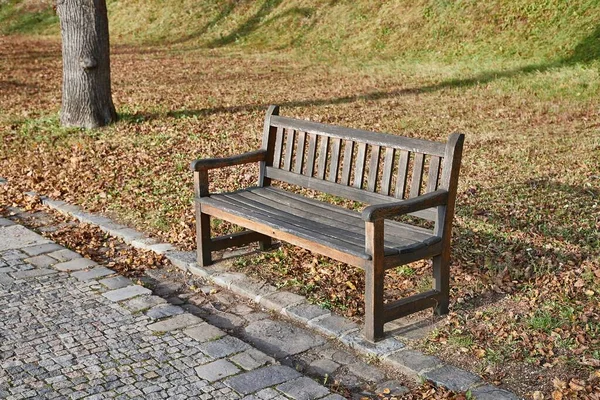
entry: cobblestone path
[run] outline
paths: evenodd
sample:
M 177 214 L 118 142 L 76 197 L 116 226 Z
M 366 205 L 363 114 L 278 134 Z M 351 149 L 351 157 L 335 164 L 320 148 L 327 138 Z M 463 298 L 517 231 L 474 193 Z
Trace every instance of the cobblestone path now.
M 111 277 L 112 271 L 59 246 L 20 226 L 0 218 L 0 398 L 13 399 L 35 398 L 98 399 L 108 398 L 171 399 L 258 399 L 319 398 L 331 400 L 342 398 L 291 368 L 282 365 L 254 348 L 175 306 L 160 304 L 141 286 L 124 283 L 127 279 Z

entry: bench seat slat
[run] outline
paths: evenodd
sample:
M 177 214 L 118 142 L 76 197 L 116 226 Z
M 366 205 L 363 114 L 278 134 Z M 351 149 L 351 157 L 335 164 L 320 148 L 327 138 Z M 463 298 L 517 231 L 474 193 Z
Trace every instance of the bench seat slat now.
M 344 235 L 353 239 L 352 241 L 360 245 L 364 245 L 364 224 L 362 220 L 344 214 L 331 212 L 324 214 L 322 210 L 304 203 L 298 202 L 278 196 L 274 196 L 259 190 L 257 191 L 248 190 L 239 192 L 237 194 L 256 203 L 283 211 L 300 218 L 315 220 L 334 228 L 338 231 L 342 230 Z M 398 253 L 397 247 L 409 247 L 414 246 L 415 238 L 410 239 L 399 237 L 390 234 L 385 241 L 385 254 L 390 255 Z
M 369 260 L 370 256 L 364 253 L 364 223 L 357 212 L 327 205 L 339 212 L 327 210 L 329 216 L 325 217 L 323 213 L 326 208 L 320 207 L 318 200 L 308 199 L 302 196 L 287 192 L 265 188 L 252 188 L 232 193 L 218 194 L 200 198 L 201 202 L 253 221 L 262 223 L 283 231 L 294 234 L 300 237 L 328 245 L 340 251 Z M 405 230 L 403 235 L 396 234 L 402 231 L 399 226 L 393 226 L 386 238 L 384 256 L 391 256 L 414 252 L 440 240 L 431 233 L 417 232 Z
M 250 188 L 248 190 L 261 196 L 268 197 L 280 202 L 290 207 L 309 210 L 316 214 L 331 214 L 345 222 L 350 223 L 360 223 L 361 229 L 364 229 L 364 222 L 358 212 L 330 204 L 325 202 L 299 195 L 274 187 L 266 187 L 264 188 Z M 423 228 L 391 220 L 385 220 L 385 233 L 391 235 L 414 240 L 423 241 L 428 239 L 433 235 L 433 231 Z
M 265 176 L 269 178 L 286 182 L 304 187 L 310 189 L 318 190 L 335 196 L 339 196 L 364 203 L 369 204 L 379 204 L 392 202 L 398 200 L 378 193 L 370 192 L 356 188 L 305 176 L 282 170 L 270 167 L 266 167 Z M 410 214 L 433 222 L 437 216 L 436 209 L 427 209 Z
M 278 207 L 276 203 L 266 201 L 246 191 L 241 191 L 231 195 L 226 195 L 227 199 L 242 203 L 244 207 L 275 216 L 277 220 L 311 230 L 317 233 L 349 244 L 349 245 L 364 249 L 364 233 L 363 235 L 351 229 L 352 225 L 344 226 L 329 219 L 323 218 L 319 215 L 312 215 L 309 213 L 304 213 L 298 210 L 294 210 Z M 399 253 L 393 246 L 389 246 L 383 250 L 385 255 L 392 255 Z
M 273 229 L 292 234 L 301 238 L 327 245 L 339 251 L 350 254 L 365 260 L 370 260 L 371 257 L 364 252 L 364 247 L 356 245 L 319 233 L 317 229 L 310 229 L 310 227 L 296 225 L 280 219 L 277 215 L 263 211 L 259 211 L 250 207 L 244 207 L 242 203 L 229 199 L 223 195 L 212 195 L 211 197 L 201 198 L 201 203 L 210 205 L 226 212 L 243 218 L 253 222 L 268 226 Z

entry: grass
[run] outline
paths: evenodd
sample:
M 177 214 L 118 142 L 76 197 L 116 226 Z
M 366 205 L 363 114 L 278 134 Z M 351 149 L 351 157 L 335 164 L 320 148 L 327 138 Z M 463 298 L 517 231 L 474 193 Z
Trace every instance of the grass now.
M 0 37 L 0 71 L 10 71 L 0 88 L 0 175 L 9 178 L 12 185 L 0 193 L 3 204 L 18 203 L 20 192 L 30 190 L 80 204 L 91 211 L 108 212 L 186 250 L 195 248 L 191 176 L 186 166 L 193 158 L 236 154 L 260 147 L 262 118 L 267 104 L 280 103 L 283 115 L 440 141 L 455 130 L 467 133 L 455 221 L 452 273 L 452 314 L 438 332 L 419 344 L 454 362 L 518 371 L 526 367 L 545 378 L 527 384 L 545 391 L 555 376 L 587 379 L 591 368 L 582 362 L 600 355 L 597 297 L 600 292 L 600 228 L 598 221 L 600 186 L 600 148 L 598 104 L 600 93 L 598 26 L 600 11 L 595 1 L 577 0 L 461 2 L 425 0 L 415 3 L 266 1 L 250 2 L 193 2 L 182 0 L 159 5 L 150 2 L 109 2 L 113 48 L 111 56 L 114 98 L 122 120 L 108 128 L 90 132 L 60 128 L 58 122 L 61 66 L 59 41 L 20 36 Z M 362 313 L 362 272 L 288 245 L 275 251 L 237 260 L 235 267 L 307 295 L 312 302 L 359 320 Z M 431 288 L 430 266 L 424 262 L 391 269 L 386 284 L 388 301 Z M 251 165 L 211 172 L 212 191 L 224 191 L 255 184 L 258 168 Z M 0 10 L 0 25 L 22 34 L 56 32 L 56 26 L 16 24 L 27 18 L 23 3 L 11 2 Z M 525 373 L 514 377 L 495 371 L 485 373 L 517 388 Z M 239 227 L 213 220 L 214 232 L 233 232 Z M 332 196 L 320 196 L 323 201 L 343 202 Z

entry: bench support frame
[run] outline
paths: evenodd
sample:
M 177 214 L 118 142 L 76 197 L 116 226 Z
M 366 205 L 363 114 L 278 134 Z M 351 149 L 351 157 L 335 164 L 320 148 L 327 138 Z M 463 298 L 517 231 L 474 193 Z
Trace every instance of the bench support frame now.
M 374 342 L 384 337 L 384 324 L 423 309 L 433 308 L 436 315 L 445 314 L 449 312 L 451 234 L 464 134 L 452 134 L 446 144 L 399 137 L 279 117 L 279 106 L 270 106 L 264 124 L 262 148 L 258 151 L 221 159 L 203 159 L 193 161 L 197 244 L 197 261 L 202 267 L 212 265 L 212 251 L 258 242 L 261 250 L 270 249 L 274 237 L 365 270 L 365 316 L 364 335 L 367 340 Z M 323 189 L 330 194 L 348 196 L 353 200 L 371 203 L 362 213 L 365 230 L 364 257 L 360 257 L 261 223 L 230 213 L 201 200 L 210 196 L 208 170 L 253 162 L 260 162 L 259 187 L 270 187 L 272 179 L 283 180 L 290 179 L 293 184 L 306 184 L 308 188 Z M 384 256 L 385 220 L 402 214 L 410 214 L 435 221 L 433 233 L 441 240 L 409 253 Z M 385 270 L 425 258 L 433 258 L 433 289 L 384 305 L 384 286 Z M 245 231 L 211 239 L 211 217 L 220 218 L 244 227 Z M 427 194 L 421 194 L 424 172 L 424 156 L 432 154 L 428 165 Z M 367 145 L 372 147 L 369 163 L 368 184 L 363 189 L 362 177 L 365 172 Z M 397 150 L 400 154 L 395 190 L 391 191 L 394 159 Z M 408 163 L 411 152 L 415 153 L 412 183 L 407 185 Z M 353 167 L 346 162 L 347 158 L 356 163 L 355 172 L 361 178 L 350 186 L 350 171 Z M 308 149 L 307 161 L 297 158 L 292 162 L 292 152 L 296 149 L 304 159 L 305 145 Z M 291 140 L 288 133 L 285 154 L 283 154 L 283 131 L 292 129 Z M 385 145 L 385 163 L 380 174 L 379 158 Z M 342 139 L 345 143 L 343 169 L 340 165 Z M 326 140 L 317 145 L 317 135 L 322 135 Z M 317 146 L 319 148 L 318 169 L 315 165 Z M 298 146 L 293 143 L 296 136 L 300 138 Z M 382 174 L 383 180 L 380 187 L 377 180 Z M 358 148 L 358 154 L 351 153 L 353 148 Z

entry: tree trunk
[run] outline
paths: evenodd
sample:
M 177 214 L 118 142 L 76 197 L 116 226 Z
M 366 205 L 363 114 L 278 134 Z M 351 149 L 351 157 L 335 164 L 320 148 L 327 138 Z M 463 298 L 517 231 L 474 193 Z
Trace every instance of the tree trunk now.
M 106 0 L 57 0 L 57 11 L 60 21 L 62 40 L 63 69 L 62 106 L 60 117 L 62 126 L 72 126 L 88 128 L 93 128 L 106 125 L 116 121 L 117 117 L 111 94 L 109 44 L 108 19 L 106 5 Z

